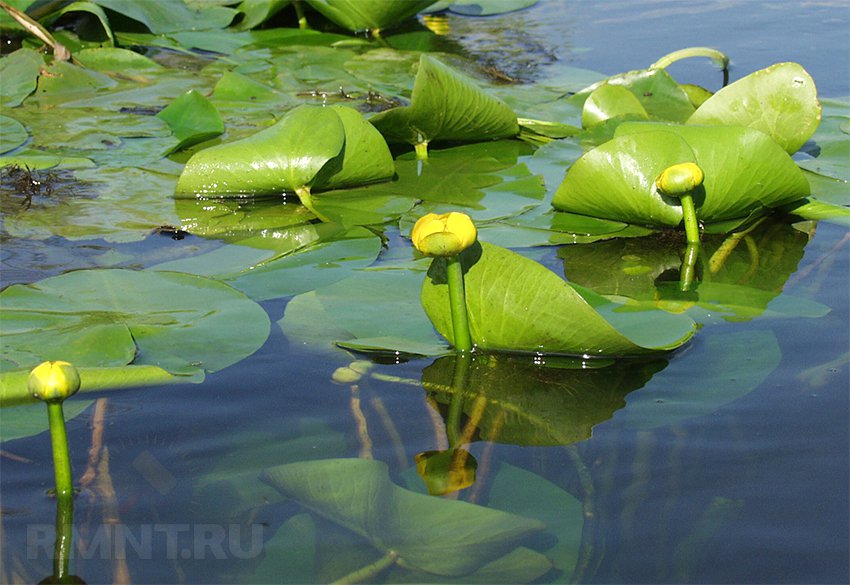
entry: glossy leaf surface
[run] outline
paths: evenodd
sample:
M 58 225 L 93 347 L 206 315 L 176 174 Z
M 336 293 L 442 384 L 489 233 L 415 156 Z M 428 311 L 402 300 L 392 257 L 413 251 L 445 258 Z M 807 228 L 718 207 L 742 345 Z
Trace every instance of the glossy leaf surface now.
M 466 77 L 430 56 L 421 55 L 410 105 L 396 108 L 374 115 L 369 121 L 391 142 L 403 142 L 413 145 L 443 140 L 468 141 L 482 141 L 515 136 L 519 130 L 515 114 L 504 102 L 486 93 Z
M 403 2 L 398 2 L 394 0 L 307 0 L 308 4 L 327 18 L 337 24 L 353 32 L 376 29 L 384 29 L 392 25 L 396 25 L 432 4 L 436 0 L 407 0 Z
M 637 355 L 673 349 L 683 344 L 694 334 L 694 324 L 688 319 L 667 319 L 663 313 L 617 313 L 614 303 L 595 297 L 590 302 L 572 286 L 540 264 L 500 247 L 481 242 L 459 255 L 464 266 L 466 299 L 472 340 L 479 348 L 491 350 L 537 352 L 595 356 L 614 356 Z M 423 284 L 422 299 L 425 310 L 438 332 L 450 341 L 454 338 L 450 313 L 444 260 L 435 259 Z M 619 324 L 620 331 L 608 320 Z M 599 313 L 605 310 L 606 318 Z
M 702 104 L 688 120 L 687 124 L 706 125 L 736 125 L 757 129 L 768 135 L 790 153 L 796 152 L 815 131 L 821 119 L 821 107 L 818 101 L 815 83 L 803 67 L 796 63 L 779 63 L 751 74 L 720 90 Z

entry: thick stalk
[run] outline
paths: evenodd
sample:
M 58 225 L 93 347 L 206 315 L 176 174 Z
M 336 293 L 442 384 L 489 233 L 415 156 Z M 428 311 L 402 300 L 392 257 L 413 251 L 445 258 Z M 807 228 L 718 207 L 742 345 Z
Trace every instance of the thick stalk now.
M 682 209 L 687 242 L 691 244 L 699 245 L 700 240 L 698 223 L 693 198 L 691 193 L 687 193 L 680 196 L 680 201 Z
M 459 257 L 456 255 L 447 257 L 447 276 L 452 323 L 454 337 L 453 344 L 456 350 L 460 352 L 469 352 L 472 348 L 472 344 L 468 321 L 463 276 L 463 269 Z
M 686 249 L 680 272 L 680 291 L 685 292 L 691 290 L 695 279 L 696 266 L 699 250 L 698 245 L 689 243 Z
M 310 188 L 306 186 L 300 188 L 296 189 L 296 193 L 301 203 L 319 219 L 323 222 L 329 222 L 330 220 L 315 209 Z
M 52 445 L 57 499 L 72 499 L 73 493 L 72 477 L 63 410 L 61 402 L 49 402 L 47 405 L 48 409 L 49 423 Z
M 69 582 L 69 573 L 70 557 L 72 550 L 73 512 L 73 500 L 70 498 L 59 498 L 57 501 L 57 508 L 55 525 L 56 533 L 56 537 L 54 548 L 53 568 L 54 572 L 52 582 L 61 583 Z

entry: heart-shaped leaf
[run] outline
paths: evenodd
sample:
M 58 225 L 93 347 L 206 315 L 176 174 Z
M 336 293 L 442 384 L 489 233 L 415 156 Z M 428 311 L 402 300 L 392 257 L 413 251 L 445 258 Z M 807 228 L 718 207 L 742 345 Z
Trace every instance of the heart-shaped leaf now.
M 291 110 L 276 124 L 249 137 L 230 143 L 214 146 L 196 153 L 188 162 L 177 184 L 176 197 L 255 195 L 359 185 L 387 179 L 394 173 L 391 154 L 381 136 L 353 109 L 343 106 L 321 107 L 304 105 Z
M 411 17 L 437 0 L 406 0 L 402 3 L 395 0 L 307 0 L 309 5 L 324 16 L 335 23 L 354 32 L 387 28 Z
M 166 122 L 179 142 L 163 154 L 167 154 L 213 138 L 224 132 L 224 124 L 216 107 L 206 98 L 195 90 L 189 90 L 156 115 Z
M 623 123 L 616 129 L 615 138 L 588 152 L 572 165 L 554 196 L 552 205 L 558 210 L 638 224 L 675 227 L 681 222 L 682 213 L 679 201 L 659 194 L 654 181 L 669 166 L 684 162 L 694 162 L 702 168 L 706 180 L 693 196 L 698 218 L 706 223 L 744 218 L 764 208 L 777 207 L 806 197 L 809 193 L 809 185 L 799 168 L 782 148 L 760 131 L 735 126 L 683 126 L 646 123 Z
M 585 291 L 580 292 L 544 266 L 511 251 L 486 243 L 478 243 L 460 254 L 465 274 L 465 289 L 470 331 L 473 342 L 480 348 L 490 350 L 559 353 L 593 357 L 638 355 L 671 350 L 684 344 L 694 334 L 694 323 L 687 318 L 680 319 L 659 311 L 618 313 L 614 303 Z M 425 310 L 438 332 L 450 341 L 454 339 L 450 310 L 445 259 L 435 258 L 422 287 L 422 302 Z M 608 321 L 617 322 L 619 330 Z
M 708 125 L 736 125 L 757 129 L 767 134 L 789 153 L 794 153 L 810 138 L 817 128 L 821 118 L 821 110 L 814 81 L 802 66 L 796 63 L 779 63 L 751 74 L 718 91 L 701 105 L 688 120 L 687 124 Z
M 403 142 L 414 145 L 443 140 L 464 141 L 483 141 L 516 136 L 519 131 L 516 115 L 503 101 L 487 94 L 472 81 L 434 58 L 423 54 L 420 59 L 410 106 L 398 107 L 373 116 L 369 121 L 391 142 Z

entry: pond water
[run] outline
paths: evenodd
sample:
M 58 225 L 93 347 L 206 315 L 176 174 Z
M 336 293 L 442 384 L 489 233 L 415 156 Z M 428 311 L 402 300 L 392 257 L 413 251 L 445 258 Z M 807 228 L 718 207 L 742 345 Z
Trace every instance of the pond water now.
M 779 219 L 763 223 L 733 261 L 748 264 L 758 255 L 769 273 L 759 285 L 768 299 L 758 310 L 729 308 L 734 302 L 703 307 L 703 327 L 685 349 L 662 359 L 598 369 L 554 368 L 547 356 L 476 358 L 467 371 L 470 391 L 459 399 L 451 393 L 452 359 L 406 359 L 390 356 L 371 361 L 357 381 L 333 381 L 334 370 L 364 357 L 344 352 L 318 353 L 288 337 L 274 324 L 285 316 L 291 296 L 261 302 L 273 322 L 267 342 L 254 355 L 197 383 L 88 394 L 68 402 L 66 409 L 87 409 L 68 424 L 74 477 L 85 471 L 93 427 L 104 425 L 103 441 L 109 450 L 113 525 L 89 487 L 76 498 L 75 537 L 90 547 L 74 555 L 73 572 L 89 583 L 129 581 L 172 583 L 221 582 L 330 582 L 379 559 L 394 546 L 431 567 L 477 553 L 467 547 L 484 531 L 506 530 L 503 517 L 420 503 L 426 488 L 416 471 L 417 454 L 448 450 L 446 421 L 462 411 L 457 427 L 478 422 L 464 442 L 477 467 L 474 484 L 443 498 L 473 503 L 478 508 L 519 514 L 534 528 L 504 547 L 482 540 L 478 548 L 496 547 L 498 561 L 471 577 L 441 577 L 396 566 L 364 578 L 368 582 L 458 582 L 721 583 L 847 583 L 850 524 L 848 438 L 850 241 L 845 227 Z M 645 67 L 665 53 L 685 46 L 712 45 L 732 56 L 732 79 L 779 61 L 800 61 L 816 80 L 821 98 L 850 95 L 850 14 L 845 1 L 797 2 L 643 0 L 626 2 L 543 2 L 527 11 L 479 20 L 450 16 L 452 37 L 481 60 L 504 60 L 504 71 L 533 81 L 559 75 L 567 65 L 612 74 Z M 20 575 L 37 580 L 51 573 L 53 501 L 45 495 L 53 480 L 47 433 L 2 443 L 3 578 Z M 598 285 L 606 280 L 582 270 L 582 245 L 526 251 L 573 282 Z M 298 487 L 317 515 L 272 488 L 275 465 L 328 459 L 344 460 L 306 473 Z M 19 254 L 4 255 L 4 285 L 62 272 L 55 258 L 24 267 Z M 715 89 L 720 74 L 706 63 L 670 70 Z M 397 230 L 389 230 L 389 246 L 378 267 L 411 252 Z M 586 247 L 614 268 L 628 254 L 603 242 Z M 350 500 L 323 499 L 324 489 L 347 484 L 358 486 Z M 463 480 L 457 469 L 445 482 Z M 76 242 L 72 253 L 89 253 Z

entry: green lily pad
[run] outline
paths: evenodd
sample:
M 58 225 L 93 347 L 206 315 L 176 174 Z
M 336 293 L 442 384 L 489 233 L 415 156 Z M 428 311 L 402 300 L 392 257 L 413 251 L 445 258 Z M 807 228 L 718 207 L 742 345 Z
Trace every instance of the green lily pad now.
M 620 85 L 606 84 L 601 85 L 591 93 L 585 101 L 582 114 L 582 127 L 587 128 L 613 118 L 630 117 L 647 119 L 649 116 L 642 104 L 632 92 Z
M 200 9 L 195 10 L 182 0 L 159 0 L 155 2 L 137 2 L 133 0 L 97 0 L 97 4 L 142 24 L 155 34 L 212 29 L 220 29 L 229 25 L 237 13 L 234 9 L 223 6 L 218 6 L 213 3 L 199 4 Z
M 31 49 L 20 49 L 0 59 L 0 77 L 3 81 L 0 85 L 0 103 L 5 109 L 19 106 L 36 88 L 40 70 L 44 65 L 43 57 L 37 52 Z
M 563 369 L 529 357 L 489 354 L 475 354 L 471 360 L 463 388 L 454 388 L 458 356 L 442 356 L 422 371 L 422 386 L 437 403 L 447 405 L 460 400 L 468 421 L 477 421 L 477 436 L 479 440 L 527 446 L 548 446 L 573 444 L 590 438 L 593 427 L 613 417 L 614 413 L 626 405 L 625 395 L 644 386 L 654 374 L 667 366 L 664 360 L 633 363 L 618 363 L 599 368 Z
M 483 141 L 516 136 L 519 131 L 516 115 L 503 101 L 487 94 L 472 81 L 434 58 L 422 54 L 412 93 L 411 105 L 391 109 L 373 116 L 369 121 L 391 142 L 400 142 L 416 145 L 444 140 L 461 141 Z
M 422 12 L 431 13 L 443 11 L 447 11 L 468 16 L 488 16 L 497 15 L 524 9 L 532 6 L 536 4 L 539 0 L 440 0 Z
M 0 155 L 13 150 L 24 144 L 29 139 L 29 134 L 24 126 L 17 120 L 8 116 L 0 115 L 0 136 L 3 136 L 0 140 Z
M 30 369 L 42 361 L 62 359 L 81 367 L 119 367 L 131 364 L 157 366 L 173 374 L 183 375 L 220 370 L 250 355 L 264 343 L 269 332 L 269 318 L 261 307 L 228 285 L 198 276 L 168 272 L 105 269 L 74 271 L 29 285 L 13 285 L 0 292 L 3 319 L 2 370 Z
M 224 124 L 216 107 L 206 98 L 195 90 L 189 90 L 156 115 L 166 122 L 179 142 L 162 154 L 166 155 L 170 153 L 216 137 L 224 132 Z
M 682 211 L 678 200 L 665 197 L 658 193 L 655 182 L 660 173 L 669 166 L 684 162 L 696 162 L 705 174 L 705 182 L 693 195 L 699 220 L 708 223 L 743 218 L 764 208 L 777 207 L 805 197 L 809 194 L 808 182 L 793 160 L 768 136 L 756 130 L 734 126 L 683 126 L 646 123 L 624 123 L 618 127 L 615 138 L 588 152 L 572 165 L 554 196 L 552 205 L 558 210 L 644 225 L 675 227 L 681 223 Z
M 380 461 L 360 459 L 330 459 L 288 464 L 266 469 L 261 478 L 282 493 L 324 517 L 367 539 L 374 547 L 383 552 L 396 551 L 398 565 L 447 577 L 457 577 L 471 573 L 517 548 L 525 537 L 544 529 L 545 525 L 538 521 L 459 501 L 435 498 L 404 489 L 391 482 L 386 464 Z
M 236 8 L 243 16 L 242 20 L 232 28 L 239 31 L 249 30 L 261 24 L 291 4 L 291 0 L 243 0 Z
M 679 317 L 659 312 L 618 313 L 614 303 L 585 291 L 580 292 L 545 267 L 514 252 L 486 243 L 478 243 L 460 254 L 465 274 L 465 289 L 470 331 L 473 343 L 485 350 L 557 353 L 592 357 L 638 355 L 671 350 L 686 343 L 694 333 L 694 324 L 690 319 L 666 318 Z M 435 258 L 422 287 L 422 304 L 438 332 L 450 341 L 454 339 L 450 312 L 445 259 Z
M 757 129 L 768 135 L 789 153 L 794 153 L 810 138 L 817 128 L 821 118 L 821 110 L 814 81 L 801 65 L 794 63 L 779 63 L 751 74 L 719 90 L 701 105 L 688 120 L 687 124 L 704 125 L 736 125 Z
M 273 126 L 245 139 L 208 148 L 197 153 L 189 160 L 177 184 L 175 197 L 260 195 L 305 190 L 317 190 L 359 185 L 389 179 L 394 173 L 392 158 L 383 139 L 355 110 L 344 106 L 319 107 L 301 106 L 292 110 Z
M 295 297 L 287 305 L 285 315 L 278 323 L 291 343 L 298 343 L 320 353 L 326 353 L 338 346 L 364 352 L 400 352 L 419 355 L 437 355 L 447 352 L 447 346 L 435 333 L 417 298 L 421 283 L 421 272 L 407 269 L 361 271 L 350 277 L 327 286 Z
M 432 4 L 437 0 L 407 0 L 403 2 L 398 2 L 394 0 L 307 0 L 308 4 L 314 9 L 333 22 L 353 32 L 357 32 L 376 29 L 381 30 L 400 23 Z

